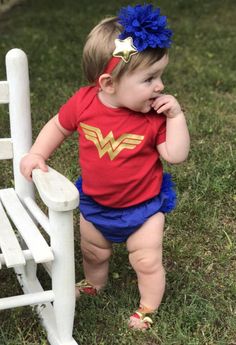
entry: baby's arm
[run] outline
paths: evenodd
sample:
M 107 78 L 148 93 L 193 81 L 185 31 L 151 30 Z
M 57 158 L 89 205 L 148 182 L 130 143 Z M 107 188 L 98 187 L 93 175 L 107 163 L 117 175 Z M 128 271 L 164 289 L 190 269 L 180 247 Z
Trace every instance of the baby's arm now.
M 161 144 L 159 144 L 157 148 L 159 152 L 163 159 L 170 163 L 179 163 L 183 161 L 187 158 L 189 150 L 190 144 L 190 140 L 189 133 L 184 114 L 177 100 L 173 96 L 169 95 L 162 95 L 153 101 L 153 108 L 159 113 L 163 113 L 167 117 L 166 130 L 166 141 Z
M 32 178 L 32 170 L 35 168 L 39 168 L 44 171 L 48 171 L 47 164 L 46 166 L 46 161 L 55 150 L 64 140 L 68 136 L 72 133 L 61 126 L 58 120 L 58 115 L 56 115 L 46 124 L 40 132 L 35 142 L 28 153 L 21 159 L 20 166 L 20 170 L 23 175 L 30 181 Z

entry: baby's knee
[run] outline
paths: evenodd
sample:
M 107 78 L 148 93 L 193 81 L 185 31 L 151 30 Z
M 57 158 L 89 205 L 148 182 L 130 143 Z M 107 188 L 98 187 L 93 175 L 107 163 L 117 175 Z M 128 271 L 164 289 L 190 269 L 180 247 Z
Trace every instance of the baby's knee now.
M 101 264 L 104 262 L 108 261 L 110 257 L 112 252 L 111 248 L 101 248 L 94 246 L 96 245 L 93 245 L 89 246 L 81 246 L 83 257 L 86 261 L 92 264 Z
M 142 252 L 142 250 L 129 254 L 129 256 L 130 262 L 135 271 L 138 272 L 142 273 L 151 274 L 155 272 L 163 269 L 162 259 L 162 255 L 153 250 L 146 251 Z

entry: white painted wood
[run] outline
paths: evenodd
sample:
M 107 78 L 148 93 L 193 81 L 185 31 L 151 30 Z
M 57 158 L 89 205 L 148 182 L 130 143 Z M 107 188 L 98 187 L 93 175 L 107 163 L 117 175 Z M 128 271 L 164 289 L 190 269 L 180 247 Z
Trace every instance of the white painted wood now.
M 24 203 L 27 208 L 30 212 L 36 221 L 39 223 L 49 236 L 50 236 L 50 225 L 48 217 L 45 214 L 39 207 L 35 201 L 32 198 L 28 197 L 24 199 Z
M 2 206 L 0 201 L 0 246 L 5 259 L 5 262 L 7 267 L 12 267 L 25 264 L 25 259 L 20 246 L 18 242 L 15 234 Z
M 33 171 L 33 179 L 42 199 L 49 208 L 49 219 L 39 208 L 34 201 L 34 183 L 26 181 L 19 171 L 19 163 L 23 154 L 29 151 L 32 143 L 28 65 L 26 54 L 19 49 L 13 49 L 6 54 L 6 62 L 7 82 L 0 82 L 0 98 L 4 104 L 9 99 L 10 126 L 11 132 L 12 148 L 4 142 L 5 147 L 0 149 L 4 158 L 13 158 L 13 166 L 15 189 L 7 189 L 0 191 L 0 198 L 7 214 L 18 229 L 28 248 L 23 248 L 22 253 L 26 263 L 13 268 L 24 293 L 24 296 L 14 296 L 10 298 L 0 299 L 0 309 L 11 308 L 31 304 L 37 304 L 36 310 L 38 311 L 39 318 L 46 330 L 50 345 L 79 345 L 72 337 L 75 303 L 75 294 L 74 287 L 75 283 L 74 262 L 73 215 L 72 210 L 78 206 L 79 200 L 77 188 L 63 176 L 49 167 L 49 174 L 38 170 Z M 37 277 L 37 262 L 41 262 L 48 267 L 48 270 L 52 277 L 52 291 L 44 291 Z M 36 226 L 37 220 L 50 236 L 51 247 L 49 247 Z M 0 264 L 6 264 L 7 260 L 4 253 L 0 254 Z M 0 225 L 3 218 L 0 213 Z
M 7 81 L 0 81 L 0 104 L 5 104 L 9 102 L 9 85 Z
M 59 338 L 58 330 L 57 330 L 55 318 L 55 314 L 53 306 L 51 303 L 44 303 L 46 304 L 36 306 L 36 309 L 39 315 L 40 320 L 42 324 L 45 328 L 47 332 L 47 336 L 50 344 L 53 345 L 79 345 L 72 337 L 66 341 Z M 25 268 L 21 267 L 17 267 L 15 270 L 16 272 L 17 278 L 25 294 L 30 293 L 44 291 L 38 279 L 30 280 L 26 278 L 25 273 Z M 64 274 L 61 278 L 62 279 L 64 278 Z
M 36 308 L 37 311 L 39 315 L 40 320 L 47 331 L 47 335 L 51 345 L 64 345 L 59 341 L 56 328 L 54 311 L 53 307 L 51 303 L 46 303 L 42 305 L 39 304 Z M 25 270 L 25 268 L 21 267 L 17 267 L 15 270 L 17 278 L 19 282 L 20 286 L 22 286 L 23 292 L 26 294 L 31 293 L 42 292 L 44 291 L 38 279 L 30 280 L 26 277 Z
M 28 247 L 32 252 L 32 254 L 36 263 L 49 261 L 53 260 L 53 255 L 51 250 L 47 243 L 34 223 L 31 219 L 26 211 L 20 202 L 13 188 L 9 188 L 0 191 L 0 197 L 3 204 L 7 212 L 18 230 L 23 238 Z
M 8 159 L 12 159 L 13 157 L 13 146 L 11 138 L 2 138 L 4 139 L 0 139 L 0 160 Z
M 52 262 L 46 262 L 48 263 L 44 263 L 42 264 L 46 272 L 47 272 L 50 277 L 52 276 L 51 271 L 52 273 Z
M 49 291 L 27 294 L 4 298 L 0 298 L 0 310 L 8 309 L 11 308 L 20 307 L 28 305 L 33 305 L 42 303 L 51 302 L 54 300 L 54 294 L 52 290 L 49 290 Z
M 79 202 L 79 194 L 77 188 L 65 177 L 53 169 L 49 167 L 49 172 L 43 172 L 42 170 L 38 169 L 33 170 L 32 177 L 33 175 L 33 180 L 44 203 L 51 209 L 55 211 L 66 211 L 74 209 L 78 206 Z
M 61 212 L 56 212 L 49 209 L 49 217 L 51 229 L 51 245 L 56 258 L 57 258 L 52 266 L 52 288 L 55 294 L 54 307 L 55 316 L 59 337 L 63 342 L 63 344 L 70 341 L 73 328 L 74 313 L 75 307 L 75 277 L 74 254 L 73 218 L 73 211 Z M 61 278 L 66 271 L 66 279 Z
M 25 261 L 30 260 L 34 259 L 33 258 L 31 251 L 27 249 L 23 250 L 22 251 Z M 0 254 L 0 264 L 2 265 L 6 265 L 6 263 L 5 258 L 3 254 Z M 14 266 L 17 267 L 19 266 Z
M 10 122 L 11 136 L 13 144 L 13 151 L 14 155 L 13 164 L 14 181 L 17 194 L 21 200 L 28 196 L 34 198 L 33 184 L 27 181 L 20 172 L 19 165 L 22 155 L 29 151 L 32 144 L 31 116 L 30 101 L 29 76 L 28 69 L 28 62 L 26 54 L 21 50 L 16 48 L 9 51 L 6 56 L 6 68 L 7 80 L 9 84 L 9 106 Z

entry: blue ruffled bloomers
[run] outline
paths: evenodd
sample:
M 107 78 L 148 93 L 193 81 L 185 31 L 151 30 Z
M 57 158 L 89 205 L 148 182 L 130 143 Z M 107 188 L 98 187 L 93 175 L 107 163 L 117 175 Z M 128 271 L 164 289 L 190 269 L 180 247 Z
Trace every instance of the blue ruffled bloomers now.
M 118 243 L 127 241 L 128 237 L 140 227 L 144 224 L 145 221 L 157 212 L 169 213 L 176 207 L 176 194 L 171 175 L 164 172 L 162 185 L 160 193 L 156 196 L 140 204 L 125 208 L 111 208 L 99 204 L 89 196 L 83 193 L 82 186 L 82 178 L 80 177 L 76 182 L 76 187 L 78 188 L 80 195 L 80 211 L 86 220 L 92 223 L 103 235 L 107 240 Z

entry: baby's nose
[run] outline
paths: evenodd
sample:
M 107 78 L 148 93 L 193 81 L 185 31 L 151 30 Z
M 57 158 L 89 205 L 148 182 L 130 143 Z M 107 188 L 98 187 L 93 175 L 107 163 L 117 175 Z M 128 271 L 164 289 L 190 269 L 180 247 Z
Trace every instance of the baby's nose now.
M 164 90 L 164 85 L 162 81 L 160 80 L 156 85 L 154 90 L 156 91 L 154 92 L 160 92 Z

